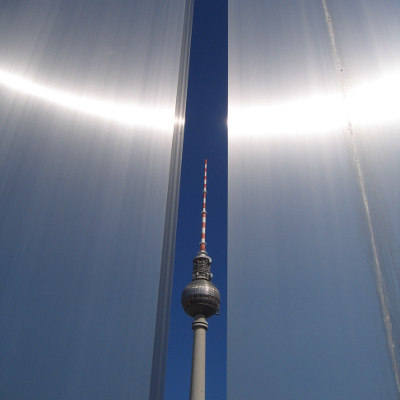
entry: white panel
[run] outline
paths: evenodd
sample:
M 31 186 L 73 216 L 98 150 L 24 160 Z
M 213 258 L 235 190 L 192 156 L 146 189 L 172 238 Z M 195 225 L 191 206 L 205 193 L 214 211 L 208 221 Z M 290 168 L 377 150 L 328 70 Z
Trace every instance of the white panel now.
M 398 392 L 394 367 L 395 355 L 389 348 L 391 332 L 382 315 L 383 296 L 377 289 L 388 275 L 396 279 L 385 309 L 392 308 L 392 325 L 400 319 L 397 309 L 399 255 L 395 246 L 398 240 L 398 216 L 394 216 L 398 188 L 391 189 L 398 176 L 398 159 L 389 148 L 399 146 L 375 132 L 375 127 L 387 133 L 387 120 L 397 127 L 396 116 L 386 114 L 380 121 L 372 120 L 371 112 L 356 109 L 362 100 L 374 101 L 364 95 L 358 95 L 364 86 L 376 84 L 370 73 L 378 70 L 367 62 L 368 55 L 395 65 L 400 61 L 398 44 L 389 38 L 398 30 L 398 11 L 394 2 L 385 1 L 386 10 L 378 21 L 374 20 L 373 2 L 338 2 L 330 13 L 330 5 L 318 0 L 303 2 L 229 0 L 229 126 L 228 297 L 228 399 L 378 399 L 398 399 Z M 370 227 L 374 229 L 379 259 L 390 258 L 390 263 L 383 262 L 377 267 Z M 363 46 L 367 55 L 362 63 L 353 50 Z M 368 196 L 371 224 L 364 204 Z M 348 67 L 355 75 L 342 77 Z M 359 13 L 361 3 L 368 10 L 367 14 Z M 341 39 L 335 36 L 336 29 L 343 32 Z M 361 31 L 362 26 L 371 34 L 369 38 Z M 359 114 L 366 120 L 355 122 Z M 345 28 L 358 34 L 343 33 Z M 384 25 L 388 26 L 386 37 L 383 30 Z
M 144 399 L 149 397 L 166 205 L 177 92 L 185 4 L 185 0 L 83 1 L 35 1 L 0 2 L 0 216 L 0 398 L 53 399 L 127 398 Z

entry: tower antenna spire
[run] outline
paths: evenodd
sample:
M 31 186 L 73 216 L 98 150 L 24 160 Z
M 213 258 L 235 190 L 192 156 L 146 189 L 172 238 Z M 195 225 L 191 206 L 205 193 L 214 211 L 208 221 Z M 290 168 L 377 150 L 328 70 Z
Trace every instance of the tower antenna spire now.
M 203 197 L 202 221 L 201 233 L 200 252 L 200 253 L 204 253 L 207 254 L 206 251 L 206 243 L 205 239 L 206 227 L 206 213 L 207 215 L 206 209 L 206 205 L 207 185 L 207 158 L 205 161 L 204 176 Z

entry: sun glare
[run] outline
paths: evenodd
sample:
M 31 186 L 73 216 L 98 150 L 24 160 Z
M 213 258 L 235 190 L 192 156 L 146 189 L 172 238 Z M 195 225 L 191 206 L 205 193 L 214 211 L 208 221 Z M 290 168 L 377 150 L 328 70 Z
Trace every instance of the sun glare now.
M 347 93 L 346 98 L 341 94 L 326 96 L 316 96 L 308 99 L 304 99 L 283 104 L 269 105 L 259 105 L 251 107 L 229 107 L 229 114 L 228 123 L 230 136 L 286 134 L 306 134 L 325 133 L 347 125 L 348 121 L 355 123 L 376 123 L 395 120 L 400 118 L 398 107 L 400 100 L 400 74 L 394 74 L 357 88 Z
M 113 102 L 94 99 L 64 92 L 59 90 L 51 89 L 15 75 L 0 70 L 0 83 L 2 86 L 20 93 L 40 99 L 52 104 L 104 119 L 131 126 L 153 128 L 162 130 L 172 132 L 174 124 L 182 124 L 185 122 L 181 119 L 175 120 L 174 109 L 167 109 L 143 108 L 130 104 L 120 104 Z

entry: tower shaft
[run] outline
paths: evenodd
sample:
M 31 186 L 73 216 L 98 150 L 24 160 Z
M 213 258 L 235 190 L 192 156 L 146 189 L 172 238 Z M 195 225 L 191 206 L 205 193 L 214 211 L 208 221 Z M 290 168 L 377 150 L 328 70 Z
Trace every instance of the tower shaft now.
M 195 315 L 193 325 L 192 323 L 193 335 L 193 343 L 192 366 L 191 378 L 190 395 L 189 400 L 205 400 L 205 373 L 206 351 L 206 332 L 208 328 L 208 324 L 204 315 Z

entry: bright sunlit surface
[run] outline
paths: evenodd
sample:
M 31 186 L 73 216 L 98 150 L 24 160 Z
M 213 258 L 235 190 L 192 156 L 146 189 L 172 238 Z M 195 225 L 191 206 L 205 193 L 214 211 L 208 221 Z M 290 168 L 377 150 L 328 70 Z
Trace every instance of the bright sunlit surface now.
M 341 127 L 346 127 L 348 122 L 365 124 L 386 122 L 398 120 L 400 116 L 398 106 L 400 102 L 400 73 L 394 73 L 373 82 L 368 83 L 347 93 L 346 97 L 341 93 L 329 96 L 316 96 L 282 104 L 266 105 L 238 108 L 232 105 L 229 109 L 229 137 L 235 137 L 243 135 L 256 135 L 307 134 L 324 133 L 329 132 Z
M 104 119 L 131 126 L 153 128 L 172 133 L 173 123 L 183 124 L 183 120 L 174 121 L 174 108 L 163 108 L 159 109 L 151 108 L 145 108 L 132 104 L 120 104 L 99 99 L 85 97 L 50 88 L 4 71 L 0 70 L 0 84 L 4 87 L 13 90 L 22 95 L 26 95 L 43 100 L 56 106 L 60 106 L 72 110 Z

